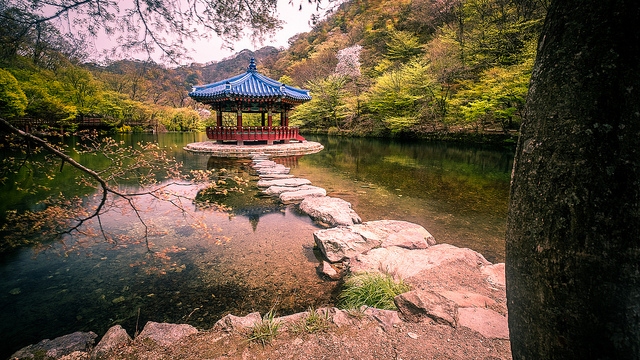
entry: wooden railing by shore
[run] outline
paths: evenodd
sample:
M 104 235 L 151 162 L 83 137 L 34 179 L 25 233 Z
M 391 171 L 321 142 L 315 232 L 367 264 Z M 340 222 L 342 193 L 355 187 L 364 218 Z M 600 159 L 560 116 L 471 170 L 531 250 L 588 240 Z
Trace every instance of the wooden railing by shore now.
M 42 126 L 46 125 L 51 127 L 58 128 L 61 126 L 76 125 L 83 128 L 93 128 L 117 126 L 127 125 L 132 127 L 137 126 L 143 127 L 150 126 L 154 126 L 158 123 L 156 119 L 116 119 L 105 117 L 80 115 L 75 118 L 62 124 L 58 120 L 24 117 L 10 120 L 13 125 L 21 128 Z

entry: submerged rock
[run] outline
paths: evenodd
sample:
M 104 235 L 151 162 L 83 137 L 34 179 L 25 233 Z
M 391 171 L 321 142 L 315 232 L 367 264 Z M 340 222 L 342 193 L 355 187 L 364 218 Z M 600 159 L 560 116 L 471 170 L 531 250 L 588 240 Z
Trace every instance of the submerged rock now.
M 149 321 L 146 324 L 142 332 L 136 337 L 135 341 L 142 341 L 146 339 L 149 339 L 162 346 L 168 346 L 178 341 L 183 337 L 199 332 L 196 328 L 187 324 L 180 324 L 158 323 Z
M 358 224 L 362 222 L 361 218 L 358 215 L 352 208 L 350 203 L 342 199 L 324 196 L 326 197 L 317 197 L 305 199 L 300 205 L 300 210 L 306 213 L 312 218 L 332 227 L 341 225 L 345 226 L 349 225 Z
M 395 246 L 410 249 L 424 249 L 435 244 L 435 240 L 431 234 L 419 225 L 403 221 L 381 220 L 323 230 L 314 231 L 314 238 L 317 245 L 329 261 L 335 262 L 350 259 L 373 248 Z
M 317 270 L 318 274 L 331 280 L 339 280 L 341 277 L 340 273 L 331 266 L 328 262 L 324 261 L 322 261 L 319 265 L 316 270 Z
M 73 333 L 56 338 L 52 340 L 46 339 L 39 342 L 39 343 L 30 345 L 19 350 L 10 357 L 11 360 L 18 359 L 56 359 L 77 351 L 88 352 L 94 344 L 98 335 L 93 332 L 82 332 L 78 331 Z
M 117 349 L 127 345 L 131 343 L 132 339 L 127 333 L 126 330 L 119 325 L 115 325 L 108 330 L 96 346 L 91 353 L 91 359 L 101 359 L 108 355 L 111 352 Z

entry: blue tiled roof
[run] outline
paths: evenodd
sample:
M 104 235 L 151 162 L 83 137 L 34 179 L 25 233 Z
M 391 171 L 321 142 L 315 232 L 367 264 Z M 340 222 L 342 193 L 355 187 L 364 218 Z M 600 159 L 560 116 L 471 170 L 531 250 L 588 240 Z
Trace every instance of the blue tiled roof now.
M 277 81 L 260 74 L 257 71 L 253 57 L 246 73 L 235 76 L 231 78 L 207 85 L 195 86 L 188 95 L 194 99 L 203 102 L 220 101 L 224 99 L 270 99 L 287 98 L 299 103 L 311 100 L 308 90 L 299 89 L 291 86 L 285 85 Z

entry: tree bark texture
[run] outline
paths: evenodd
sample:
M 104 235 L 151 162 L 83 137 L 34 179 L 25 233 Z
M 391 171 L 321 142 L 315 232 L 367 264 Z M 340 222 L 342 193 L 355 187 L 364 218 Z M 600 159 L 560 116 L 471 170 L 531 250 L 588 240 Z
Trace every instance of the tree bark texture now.
M 532 360 L 547 359 L 640 359 L 640 4 L 635 0 L 557 0 L 551 5 L 545 23 L 533 72 L 513 171 L 506 239 L 506 269 L 510 335 L 514 359 Z

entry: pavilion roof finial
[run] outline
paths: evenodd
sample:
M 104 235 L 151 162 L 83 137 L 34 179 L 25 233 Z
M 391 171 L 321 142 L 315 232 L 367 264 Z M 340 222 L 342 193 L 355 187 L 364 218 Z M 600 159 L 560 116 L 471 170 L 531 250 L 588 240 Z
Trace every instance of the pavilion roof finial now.
M 256 72 L 257 70 L 255 62 L 255 60 L 252 56 L 250 63 L 250 64 L 247 70 L 249 72 Z

